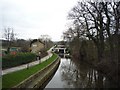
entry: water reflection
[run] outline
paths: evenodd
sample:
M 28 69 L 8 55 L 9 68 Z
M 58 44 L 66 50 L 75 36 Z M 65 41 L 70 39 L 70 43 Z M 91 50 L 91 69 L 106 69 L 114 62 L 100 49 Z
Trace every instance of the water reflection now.
M 64 59 L 66 58 L 62 59 L 61 58 L 61 62 L 59 67 L 53 78 L 51 80 L 46 87 L 47 88 L 110 88 L 111 86 L 108 79 L 104 77 L 101 73 L 95 70 L 85 63 L 80 63 L 79 61 L 79 64 L 76 60 L 76 62 L 70 59 Z

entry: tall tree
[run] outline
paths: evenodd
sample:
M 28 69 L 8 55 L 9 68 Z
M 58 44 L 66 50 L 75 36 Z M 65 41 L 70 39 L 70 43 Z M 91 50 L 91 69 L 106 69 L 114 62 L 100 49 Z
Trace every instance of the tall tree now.
M 45 43 L 45 47 L 46 49 L 50 48 L 53 44 L 52 40 L 51 42 L 51 37 L 48 35 L 41 35 L 39 39 Z
M 13 28 L 5 28 L 4 31 L 4 37 L 7 41 L 8 45 L 8 53 L 10 48 L 11 47 L 11 43 L 15 40 L 15 36 L 16 34 L 14 32 Z
M 98 51 L 98 55 L 99 61 L 101 61 L 104 55 L 105 45 L 105 39 L 108 38 L 109 40 L 109 44 L 111 53 L 112 55 L 113 47 L 114 46 L 112 42 L 113 42 L 112 39 L 113 34 L 118 33 L 119 31 L 119 26 L 118 26 L 120 21 L 119 20 L 120 16 L 119 11 L 120 6 L 120 2 L 115 2 L 117 3 L 111 2 L 82 2 L 78 2 L 78 4 L 73 8 L 69 14 L 69 16 L 67 16 L 71 19 L 74 19 L 74 22 L 76 22 L 80 24 L 80 25 L 84 25 L 85 28 L 84 29 L 86 37 L 87 37 L 92 40 L 93 40 L 96 46 Z M 114 27 L 112 24 L 114 23 L 115 27 L 115 30 L 114 28 Z M 80 29 L 78 30 L 81 30 L 81 26 Z M 111 9 L 112 8 L 114 9 Z

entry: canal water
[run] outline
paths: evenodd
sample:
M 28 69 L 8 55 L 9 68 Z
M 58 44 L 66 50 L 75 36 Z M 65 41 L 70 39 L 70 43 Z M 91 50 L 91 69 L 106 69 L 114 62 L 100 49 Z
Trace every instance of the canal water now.
M 70 59 L 63 58 L 62 57 L 61 62 L 58 69 L 51 79 L 45 87 L 46 88 L 109 88 L 113 87 L 107 78 L 100 73 L 95 70 L 88 65 L 85 64 L 87 63 L 82 63 L 74 62 L 74 61 Z

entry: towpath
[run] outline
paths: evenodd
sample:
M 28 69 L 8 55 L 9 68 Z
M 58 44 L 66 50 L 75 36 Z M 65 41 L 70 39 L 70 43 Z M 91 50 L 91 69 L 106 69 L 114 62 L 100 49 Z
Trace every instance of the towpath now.
M 24 69 L 29 67 L 34 66 L 46 60 L 52 56 L 52 55 L 51 51 L 53 47 L 51 48 L 47 51 L 48 53 L 48 55 L 44 57 L 39 60 L 25 64 L 18 66 L 10 68 L 3 70 L 2 71 L 2 75 L 3 75 L 13 72 Z

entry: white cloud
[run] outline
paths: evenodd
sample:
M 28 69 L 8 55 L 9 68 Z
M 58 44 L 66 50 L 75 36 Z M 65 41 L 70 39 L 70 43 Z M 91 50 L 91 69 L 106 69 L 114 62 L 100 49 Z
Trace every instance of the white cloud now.
M 52 40 L 60 40 L 63 30 L 65 30 L 65 25 L 67 21 L 66 18 L 68 13 L 72 7 L 76 4 L 78 0 L 2 0 L 0 1 L 0 5 L 1 7 L 0 12 L 2 12 L 2 15 L 0 14 L 2 17 L 0 17 L 1 20 L 2 18 L 2 22 L 0 22 L 3 27 L 13 27 L 15 32 L 18 33 L 18 37 L 21 38 L 26 38 L 24 39 L 33 38 L 37 38 L 41 35 L 43 34 L 47 34 L 51 36 L 52 38 Z M 3 29 L 2 27 L 0 30 Z

